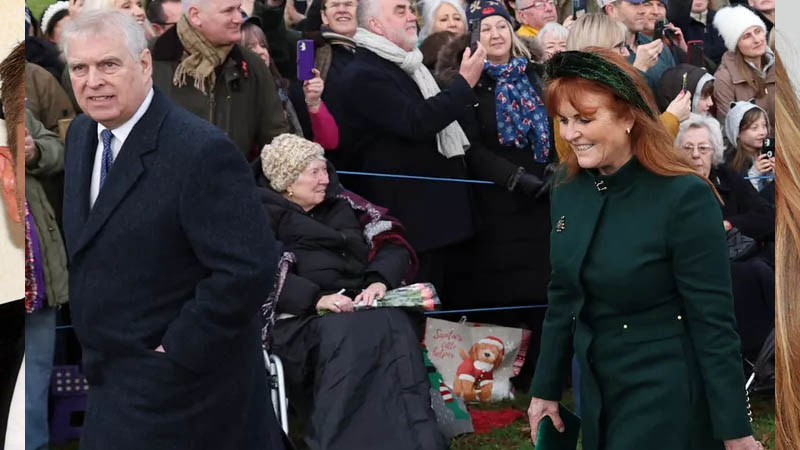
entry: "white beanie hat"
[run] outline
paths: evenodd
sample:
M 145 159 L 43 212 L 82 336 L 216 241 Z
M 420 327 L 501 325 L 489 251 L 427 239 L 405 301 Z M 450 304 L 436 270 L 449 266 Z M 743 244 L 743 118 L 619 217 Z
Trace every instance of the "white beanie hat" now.
M 726 117 L 724 127 L 725 135 L 734 148 L 737 146 L 741 123 L 746 113 L 753 109 L 757 109 L 763 112 L 767 120 L 767 127 L 769 127 L 769 121 L 767 113 L 760 107 L 753 103 L 746 101 L 739 101 L 731 104 L 731 107 Z
M 300 175 L 314 159 L 324 160 L 324 149 L 319 144 L 290 133 L 284 133 L 274 138 L 271 143 L 264 146 L 261 153 L 261 160 L 263 173 L 269 181 L 272 188 L 278 192 L 284 192 L 286 188 L 296 181 Z
M 766 32 L 766 26 L 762 20 L 752 11 L 746 7 L 742 6 L 737 6 L 733 7 L 726 7 L 717 11 L 713 22 L 714 27 L 718 30 L 724 41 L 726 48 L 730 51 L 735 51 L 740 37 L 749 28 L 753 26 L 759 26 Z

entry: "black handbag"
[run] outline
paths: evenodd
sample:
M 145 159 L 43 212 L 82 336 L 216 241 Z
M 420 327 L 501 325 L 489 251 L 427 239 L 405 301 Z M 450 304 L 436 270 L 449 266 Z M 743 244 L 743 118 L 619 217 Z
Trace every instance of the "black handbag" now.
M 739 261 L 747 259 L 757 253 L 760 248 L 759 244 L 756 240 L 741 233 L 737 228 L 734 227 L 727 231 L 727 238 L 729 250 L 729 257 L 730 261 Z

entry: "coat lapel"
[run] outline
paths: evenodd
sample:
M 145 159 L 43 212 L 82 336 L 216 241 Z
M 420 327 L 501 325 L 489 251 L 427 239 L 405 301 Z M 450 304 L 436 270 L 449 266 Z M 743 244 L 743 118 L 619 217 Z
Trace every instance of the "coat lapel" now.
M 77 244 L 73 253 L 77 253 L 92 240 L 145 171 L 145 166 L 142 160 L 144 156 L 157 148 L 156 138 L 161 124 L 168 111 L 166 100 L 159 91 L 155 90 L 153 99 L 148 109 L 132 130 L 122 147 L 108 175 L 107 179 L 98 196 L 94 205 L 88 213 Z M 81 187 L 81 194 L 86 201 L 81 203 L 86 205 L 87 210 L 89 203 L 89 188 L 93 158 L 88 164 L 88 173 L 83 178 L 84 182 Z M 93 141 L 97 147 L 96 124 L 93 128 L 95 134 Z M 87 167 L 85 162 L 82 167 Z

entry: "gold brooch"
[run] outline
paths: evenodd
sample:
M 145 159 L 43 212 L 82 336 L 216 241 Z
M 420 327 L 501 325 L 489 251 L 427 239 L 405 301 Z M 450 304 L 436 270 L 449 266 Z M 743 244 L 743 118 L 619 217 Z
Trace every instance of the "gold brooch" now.
M 556 225 L 556 232 L 560 232 L 559 233 L 565 230 L 566 226 L 565 221 L 565 216 L 561 216 Z

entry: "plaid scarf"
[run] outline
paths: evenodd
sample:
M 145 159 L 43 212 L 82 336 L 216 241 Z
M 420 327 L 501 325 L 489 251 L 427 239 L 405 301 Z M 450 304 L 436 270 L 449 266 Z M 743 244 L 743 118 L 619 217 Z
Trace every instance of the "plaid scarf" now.
M 494 65 L 487 61 L 484 68 L 486 74 L 496 82 L 496 117 L 499 143 L 503 145 L 512 145 L 520 149 L 525 149 L 532 145 L 535 162 L 547 162 L 550 145 L 549 125 L 546 110 L 542 101 L 532 86 L 525 71 L 528 62 L 523 58 L 513 58 L 508 64 Z
M 211 43 L 197 30 L 190 24 L 183 14 L 177 24 L 177 32 L 186 54 L 176 69 L 173 78 L 173 84 L 178 87 L 186 85 L 186 75 L 194 77 L 194 87 L 203 93 L 209 95 L 213 95 L 216 78 L 215 69 L 224 62 L 234 45 L 215 46 Z M 206 81 L 209 87 L 208 94 L 206 90 Z

